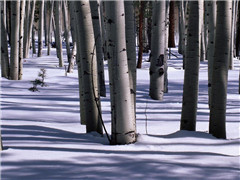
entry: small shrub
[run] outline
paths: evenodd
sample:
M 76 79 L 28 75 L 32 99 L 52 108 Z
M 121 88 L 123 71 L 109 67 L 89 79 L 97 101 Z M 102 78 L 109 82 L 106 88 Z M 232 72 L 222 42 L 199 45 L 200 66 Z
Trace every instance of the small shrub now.
M 37 87 L 39 86 L 44 87 L 48 86 L 47 85 L 44 81 L 46 77 L 46 70 L 44 69 L 40 69 L 40 71 L 38 75 L 38 77 L 42 78 L 41 79 L 37 78 L 33 81 L 30 82 L 34 85 L 32 87 L 27 90 L 34 92 L 39 91 Z

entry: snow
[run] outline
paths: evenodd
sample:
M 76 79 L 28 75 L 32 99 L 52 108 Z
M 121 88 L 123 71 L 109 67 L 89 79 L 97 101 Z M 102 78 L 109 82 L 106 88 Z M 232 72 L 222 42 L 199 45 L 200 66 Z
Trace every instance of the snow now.
M 207 62 L 201 62 L 199 88 L 199 97 L 197 121 L 197 132 L 179 131 L 180 123 L 182 100 L 183 74 L 181 55 L 178 59 L 173 56 L 168 62 L 169 92 L 164 95 L 164 101 L 153 101 L 148 97 L 149 79 L 149 68 L 148 56 L 144 56 L 143 68 L 137 70 L 137 126 L 138 140 L 135 144 L 116 146 L 109 145 L 106 135 L 102 136 L 95 133 L 85 134 L 85 126 L 80 125 L 79 102 L 77 72 L 76 67 L 73 74 L 65 75 L 65 68 L 59 68 L 54 48 L 51 56 L 46 56 L 46 49 L 44 49 L 44 56 L 40 58 L 34 56 L 24 61 L 23 81 L 11 81 L 1 78 L 1 127 L 4 149 L 1 153 L 1 180 L 58 180 L 91 179 L 108 180 L 117 179 L 121 180 L 158 179 L 168 180 L 172 179 L 183 180 L 191 179 L 228 180 L 238 180 L 240 173 L 240 151 L 239 147 L 240 137 L 239 133 L 240 127 L 240 116 L 238 86 L 238 80 L 240 65 L 239 60 L 235 59 L 235 69 L 229 71 L 227 114 L 227 140 L 217 139 L 208 133 L 208 123 L 209 117 L 207 89 Z M 108 80 L 107 81 L 107 97 L 101 98 L 103 119 L 109 135 L 111 132 L 111 122 Z M 47 72 L 46 82 L 48 86 L 39 88 L 40 92 L 30 92 L 31 82 L 36 79 L 40 68 L 45 68 Z M 107 64 L 105 70 L 106 79 L 108 79 Z M 171 51 L 176 54 L 176 48 Z M 64 52 L 66 65 L 66 52 Z

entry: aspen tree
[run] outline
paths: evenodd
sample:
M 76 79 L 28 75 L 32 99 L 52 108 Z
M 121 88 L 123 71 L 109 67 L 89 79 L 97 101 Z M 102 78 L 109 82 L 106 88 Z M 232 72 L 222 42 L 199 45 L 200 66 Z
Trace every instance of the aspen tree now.
M 31 2 L 32 1 L 28 0 L 26 2 L 25 11 L 24 24 L 24 28 L 23 43 L 23 58 L 26 58 L 27 57 L 26 53 L 27 55 L 28 42 L 29 24 L 30 14 Z
M 67 4 L 65 0 L 63 0 L 62 3 L 63 14 L 64 28 L 65 31 L 64 32 L 65 41 L 66 45 L 67 55 L 68 63 L 72 62 L 71 61 L 72 55 L 71 57 L 70 44 L 70 40 L 69 42 L 70 38 L 69 25 L 68 18 L 69 20 L 68 15 Z
M 70 29 L 72 37 L 72 41 L 73 45 L 71 52 L 71 62 L 69 63 L 67 72 L 71 73 L 74 67 L 74 62 L 76 58 L 76 56 L 77 50 L 76 52 L 77 46 L 77 39 L 76 30 L 77 32 L 75 13 L 76 15 L 75 9 L 73 5 L 73 3 L 69 2 L 68 4 L 70 15 Z
M 143 49 L 143 23 L 145 8 L 146 1 L 140 1 L 140 5 L 139 10 L 140 8 L 139 17 L 139 30 L 138 34 L 139 38 L 138 37 L 139 41 L 138 57 L 137 65 L 137 68 L 141 68 L 142 67 L 142 63 Z
M 134 105 L 134 110 L 135 112 L 136 98 L 136 50 L 135 31 L 135 26 L 134 9 L 133 2 L 132 0 L 130 1 L 124 1 L 125 11 L 126 32 L 126 38 L 127 54 L 129 73 L 130 85 L 131 91 L 132 101 Z
M 70 15 L 71 19 L 70 18 L 71 28 L 71 32 L 73 39 L 76 43 L 77 48 L 76 47 L 76 52 L 77 52 L 76 57 L 76 61 L 78 69 L 78 80 L 79 90 L 80 108 L 80 122 L 82 125 L 86 125 L 86 117 L 84 101 L 83 96 L 84 96 L 83 83 L 82 77 L 81 62 L 81 55 L 80 51 L 81 47 L 80 37 L 77 32 L 79 32 L 77 24 L 78 24 L 78 18 L 76 17 L 80 16 L 80 12 L 78 11 L 76 11 L 78 5 L 77 2 L 70 1 L 69 4 L 70 11 Z M 77 50 L 78 49 L 80 50 L 77 51 Z
M 201 35 L 201 27 L 202 23 L 200 14 L 203 7 L 203 0 L 196 1 L 189 1 L 189 15 L 187 35 L 187 42 L 185 55 L 186 55 L 184 79 L 183 94 L 182 108 L 181 121 L 181 130 L 186 130 L 195 131 L 196 125 L 197 108 L 198 98 L 198 92 L 199 70 L 200 57 Z
M 213 72 L 212 73 L 212 82 L 211 99 L 210 114 L 209 133 L 218 138 L 226 138 L 226 127 L 225 123 L 226 119 L 227 84 L 228 74 L 229 61 L 231 38 L 231 29 L 232 7 L 232 1 L 217 1 L 217 11 L 216 30 L 214 50 Z
M 32 35 L 32 31 L 34 18 L 34 14 L 35 10 L 36 0 L 32 0 L 31 3 L 32 1 L 31 5 L 32 4 L 30 8 L 29 6 L 29 16 L 26 15 L 26 16 L 28 19 L 27 21 L 29 22 L 25 25 L 28 25 L 27 32 L 28 33 L 24 32 L 27 33 L 23 35 L 26 36 L 24 35 L 28 36 L 26 38 L 25 44 L 24 42 L 23 56 L 24 58 L 28 58 L 29 56 L 29 51 L 31 43 Z M 30 1 L 28 2 L 30 3 Z M 28 5 L 30 6 L 30 4 Z
M 80 42 L 81 42 L 80 46 L 77 50 L 81 55 L 81 59 L 80 61 L 81 67 L 83 95 L 84 104 L 85 108 L 86 126 L 86 131 L 89 132 L 95 131 L 102 134 L 102 129 L 100 117 L 101 116 L 100 103 L 100 99 L 98 87 L 97 64 L 96 55 L 94 34 L 91 13 L 89 0 L 83 0 L 76 2 L 76 11 L 79 11 L 79 16 L 77 16 L 77 22 L 78 34 L 80 38 Z
M 106 97 L 106 91 L 104 73 L 104 69 L 102 45 L 102 39 L 100 26 L 99 11 L 99 5 L 97 0 L 92 0 L 94 1 L 90 1 L 91 10 L 92 18 L 94 33 L 95 41 L 96 53 L 97 61 L 98 77 L 98 81 L 99 85 L 100 93 L 101 96 Z
M 40 0 L 42 1 L 38 1 L 40 2 L 39 15 L 38 33 L 38 57 L 41 57 L 42 55 L 43 43 L 43 39 L 44 23 L 44 0 Z
M 53 13 L 54 5 L 54 1 L 51 1 L 50 3 L 50 7 L 49 7 L 50 9 L 49 14 L 50 12 L 49 17 L 49 21 L 48 36 L 48 42 L 47 55 L 50 55 L 51 49 L 52 32 L 52 28 L 53 24 L 52 21 L 53 23 Z
M 236 10 L 237 0 L 232 0 L 232 12 L 231 27 L 232 25 L 231 32 L 231 40 L 229 60 L 229 69 L 232 70 L 234 69 L 234 48 L 235 44 L 234 43 L 235 33 L 236 17 L 236 13 L 237 15 Z
M 64 62 L 63 61 L 62 45 L 61 28 L 60 10 L 60 3 L 59 1 L 55 1 L 54 3 L 55 7 L 55 13 L 54 15 L 55 19 L 56 33 L 55 35 L 56 49 L 59 61 L 59 67 L 63 67 Z
M 18 77 L 19 75 L 18 79 L 20 80 L 22 79 L 23 69 L 23 39 L 24 31 L 23 33 L 24 29 L 24 23 L 25 7 L 25 0 L 22 0 L 20 6 L 20 22 L 19 37 L 19 73 Z
M 8 45 L 7 38 L 6 23 L 4 22 L 5 16 L 4 10 L 2 11 L 1 12 L 1 20 L 0 18 L 1 24 L 0 22 L 1 26 L 1 30 L 0 28 L 1 32 L 1 76 L 7 78 L 9 78 L 9 62 Z M 3 1 L 1 2 L 0 2 L 3 8 L 5 8 L 4 1 Z
M 11 42 L 10 62 L 10 80 L 18 80 L 19 64 L 19 29 L 20 21 L 19 23 L 20 15 L 20 0 L 16 0 L 18 1 L 12 1 L 11 4 Z
M 110 86 L 111 92 L 111 98 L 112 120 L 112 134 L 111 138 L 112 144 L 127 144 L 132 143 L 136 141 L 136 125 L 134 111 L 132 107 L 132 101 L 130 91 L 129 72 L 128 67 L 127 56 L 126 47 L 127 49 L 126 43 L 125 22 L 124 1 L 105 1 L 106 9 L 107 31 L 108 35 L 107 40 L 108 44 L 109 68 Z
M 33 23 L 32 30 L 32 37 L 31 35 L 32 39 L 31 43 L 32 45 L 32 57 L 34 53 L 35 55 L 36 53 L 36 49 L 35 38 L 35 34 L 36 28 L 34 24 Z
M 156 17 L 153 17 L 153 33 L 152 38 L 151 53 L 152 55 L 150 65 L 150 87 L 149 94 L 151 98 L 157 100 L 161 100 L 163 99 L 164 89 L 164 75 L 165 71 L 164 67 L 165 51 L 166 46 L 165 41 L 166 40 L 165 35 L 165 30 L 166 3 L 165 1 L 156 1 L 155 4 L 154 13 L 152 14 Z
M 215 34 L 216 20 L 216 1 L 208 1 L 207 4 L 208 23 L 208 48 L 207 52 L 208 68 L 208 103 L 210 108 L 211 97 L 211 93 L 212 75 L 212 69 L 213 65 L 214 49 Z

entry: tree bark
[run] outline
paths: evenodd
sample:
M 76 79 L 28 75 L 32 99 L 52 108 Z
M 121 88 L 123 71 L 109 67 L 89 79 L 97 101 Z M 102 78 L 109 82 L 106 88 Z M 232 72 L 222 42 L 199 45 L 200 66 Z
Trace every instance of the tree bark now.
M 18 79 L 20 80 L 22 79 L 23 69 L 23 43 L 24 27 L 24 23 L 25 7 L 25 0 L 23 0 L 21 1 L 20 10 L 20 22 L 19 37 L 19 75 Z
M 106 1 L 106 14 L 108 31 L 107 43 L 108 41 L 109 71 L 110 82 L 111 96 L 112 120 L 112 133 L 111 144 L 127 144 L 132 143 L 136 141 L 136 125 L 134 113 L 130 91 L 129 72 L 128 67 L 127 56 L 126 47 L 127 49 L 126 43 L 125 22 L 124 1 Z
M 175 9 L 174 7 L 175 1 L 171 0 L 170 2 L 169 17 L 169 31 L 168 42 L 168 46 L 169 48 L 173 48 L 176 47 L 175 44 L 175 19 L 174 15 L 175 15 L 174 9 Z
M 232 6 L 232 1 L 217 1 L 217 10 L 216 31 L 214 51 L 214 58 L 213 67 L 212 82 L 211 99 L 210 116 L 209 133 L 218 138 L 226 138 L 226 127 L 225 123 L 226 119 L 226 106 L 227 86 L 228 72 L 230 52 L 231 36 L 231 28 Z
M 55 7 L 55 18 L 56 32 L 56 36 L 55 34 L 56 39 L 55 40 L 56 44 L 56 48 L 58 56 L 59 62 L 59 67 L 63 67 L 64 63 L 63 60 L 62 45 L 61 28 L 60 10 L 60 3 L 59 1 L 55 1 L 54 3 Z
M 151 98 L 157 100 L 161 100 L 163 99 L 164 89 L 164 75 L 165 71 L 164 66 L 164 62 L 166 45 L 165 40 L 166 40 L 165 35 L 165 28 L 166 22 L 165 24 L 166 8 L 166 2 L 164 1 L 156 1 L 155 4 L 154 11 L 153 15 L 156 17 L 153 17 L 153 28 L 152 43 L 151 48 L 152 52 L 151 53 L 152 55 L 150 65 L 150 90 L 149 94 Z
M 49 14 L 50 12 L 49 17 L 49 21 L 48 36 L 48 42 L 47 55 L 50 55 L 51 51 L 51 45 L 52 35 L 52 31 L 53 27 L 52 29 L 53 23 L 52 24 L 53 20 L 53 13 L 54 5 L 54 1 L 51 1 L 50 4 L 50 9 Z
M 42 55 L 43 43 L 43 39 L 44 23 L 44 0 L 41 0 L 40 3 L 39 14 L 39 18 L 38 33 L 38 57 L 41 57 Z
M 27 52 L 28 44 L 28 40 L 29 34 L 28 36 L 29 31 L 30 15 L 31 1 L 29 0 L 29 1 L 27 0 L 26 3 L 25 13 L 24 24 L 24 28 L 23 43 L 23 58 L 24 58 L 28 57 L 26 56 Z
M 240 57 L 240 4 L 238 4 L 238 18 L 237 23 L 236 38 L 236 43 L 235 41 L 236 45 L 236 56 L 239 57 Z
M 23 52 L 23 56 L 24 58 L 28 58 L 29 56 L 29 51 L 31 44 L 32 32 L 34 17 L 35 8 L 36 0 L 33 0 L 32 3 L 32 5 L 30 9 L 31 13 L 30 11 L 28 22 L 28 31 L 27 35 L 26 44 L 24 46 Z
M 18 80 L 19 64 L 19 27 L 20 21 L 19 23 L 20 13 L 20 1 L 18 0 L 16 1 L 12 1 L 11 4 L 11 27 L 15 27 L 13 28 L 11 28 L 11 45 L 10 62 L 10 80 Z
M 95 131 L 102 134 L 102 130 L 100 116 L 101 116 L 100 101 L 98 86 L 97 66 L 96 53 L 94 46 L 95 43 L 93 27 L 91 13 L 89 1 L 85 0 L 81 0 L 83 1 L 78 1 L 76 6 L 79 13 L 77 26 L 81 44 L 80 43 L 80 48 L 77 49 L 78 53 L 80 50 L 81 58 L 81 64 L 82 78 L 84 95 L 83 96 L 84 100 L 84 104 L 86 111 L 85 110 L 86 122 L 86 131 L 89 132 Z
M 208 33 L 208 51 L 207 55 L 208 65 L 208 102 L 210 108 L 211 102 L 211 93 L 212 75 L 213 64 L 214 52 L 215 31 L 216 23 L 216 1 L 209 1 L 208 0 L 207 5 L 208 23 L 209 21 L 208 28 L 209 32 Z
M 189 18 L 187 36 L 186 54 L 185 69 L 184 79 L 183 94 L 182 109 L 181 120 L 181 124 L 180 126 L 181 130 L 186 130 L 195 131 L 196 127 L 197 104 L 198 102 L 198 89 L 199 73 L 199 69 L 201 38 L 201 26 L 202 24 L 200 14 L 203 7 L 203 0 L 199 0 L 197 1 L 190 1 L 189 8 Z
M 36 50 L 35 39 L 35 31 L 36 29 L 34 24 L 33 23 L 32 30 L 32 42 L 31 40 L 32 44 L 31 42 L 32 46 L 32 57 L 34 53 L 35 54 L 36 54 Z M 31 46 L 30 45 L 30 47 L 31 47 Z
M 77 2 L 69 1 L 70 14 L 71 20 L 70 19 L 71 25 L 71 29 L 73 40 L 74 41 L 76 42 L 77 48 L 78 49 L 76 56 L 76 61 L 78 68 L 78 80 L 79 90 L 80 108 L 80 122 L 82 125 L 86 125 L 86 117 L 84 101 L 83 96 L 84 95 L 83 86 L 82 74 L 81 65 L 81 52 L 80 54 L 81 45 L 80 38 L 77 32 L 79 32 L 77 24 L 78 24 L 78 18 L 76 17 L 80 16 L 80 15 L 79 11 L 76 11 L 77 4 L 75 3 Z
M 97 60 L 98 78 L 98 82 L 101 96 L 106 97 L 106 90 L 105 83 L 104 70 L 103 55 L 101 30 L 100 27 L 99 10 L 99 5 L 97 0 L 93 0 L 95 1 L 90 1 L 91 10 L 94 33 L 95 41 L 96 54 Z
M 62 1 L 63 10 L 63 14 L 64 28 L 65 29 L 64 34 L 66 46 L 67 54 L 68 63 L 71 63 L 72 59 L 71 61 L 72 58 L 70 48 L 70 40 L 69 42 L 70 38 L 69 25 L 68 18 L 69 20 L 68 15 L 67 5 L 65 0 Z
M 143 49 L 143 21 L 144 15 L 145 3 L 147 2 L 143 1 L 140 1 L 140 5 L 139 20 L 139 34 L 138 32 L 139 38 L 139 44 L 138 55 L 137 68 L 141 68 L 142 67 L 142 63 Z
M 1 76 L 7 78 L 9 78 L 9 69 L 10 71 L 9 62 L 8 45 L 7 39 L 6 22 L 5 24 L 4 19 L 7 17 L 3 17 L 7 14 L 2 13 L 5 11 L 1 11 L 1 30 L 0 28 L 1 32 L 1 58 L 0 56 L 1 62 Z M 0 2 L 1 4 L 6 3 L 2 1 L 3 2 Z M 4 5 L 3 6 L 4 8 Z
M 127 56 L 128 62 L 129 76 L 131 92 L 132 101 L 134 105 L 133 107 L 134 109 L 134 113 L 136 110 L 136 69 L 136 50 L 135 31 L 135 26 L 134 9 L 133 2 L 132 0 L 130 1 L 124 1 L 125 11 L 126 32 L 126 38 Z

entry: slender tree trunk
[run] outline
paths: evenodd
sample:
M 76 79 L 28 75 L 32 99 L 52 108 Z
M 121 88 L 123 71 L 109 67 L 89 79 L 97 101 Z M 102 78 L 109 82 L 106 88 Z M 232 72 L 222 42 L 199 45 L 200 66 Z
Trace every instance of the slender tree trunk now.
M 216 1 L 209 1 L 206 3 L 208 3 L 207 7 L 208 7 L 207 11 L 209 24 L 208 25 L 208 31 L 209 29 L 208 36 L 208 51 L 207 55 L 208 65 L 208 98 L 209 108 L 211 104 L 211 93 L 212 75 L 213 66 L 214 52 L 215 31 L 216 23 Z
M 211 103 L 210 112 L 210 116 L 209 133 L 218 138 L 226 138 L 226 127 L 225 123 L 226 119 L 227 84 L 228 74 L 229 61 L 231 38 L 231 29 L 232 7 L 232 1 L 217 1 L 217 10 L 216 31 L 214 51 L 214 56 L 213 69 L 212 80 Z
M 142 63 L 143 49 L 143 21 L 144 15 L 145 3 L 147 2 L 143 1 L 140 1 L 140 5 L 139 20 L 139 34 L 138 32 L 139 38 L 139 44 L 138 55 L 137 68 L 141 68 L 142 67 Z
M 237 25 L 236 29 L 237 27 L 236 34 L 236 43 L 235 41 L 236 45 L 236 56 L 239 57 L 240 57 L 240 4 L 238 4 L 238 14 Z
M 29 35 L 28 36 L 29 30 L 29 25 L 30 15 L 31 1 L 29 0 L 29 1 L 27 0 L 26 3 L 25 13 L 24 24 L 24 28 L 23 43 L 23 58 L 26 58 L 27 57 L 26 53 L 27 54 L 28 43 L 28 39 Z
M 125 19 L 124 5 L 124 1 L 106 1 L 106 9 L 108 32 L 108 41 L 109 66 L 109 70 L 110 84 L 111 92 L 111 104 L 113 116 L 112 117 L 112 135 L 111 144 L 127 144 L 132 143 L 136 141 L 136 125 L 134 113 L 130 91 L 130 86 L 128 68 L 127 55 L 126 48 Z
M 49 23 L 48 25 L 49 21 L 49 11 L 50 3 L 51 3 L 50 1 L 46 1 L 44 4 L 44 31 L 45 43 L 45 47 L 47 46 L 49 41 L 48 39 L 48 35 Z
M 174 13 L 175 8 L 174 7 L 175 1 L 171 0 L 170 2 L 169 17 L 169 30 L 168 43 L 168 47 L 170 48 L 174 48 L 175 46 L 175 16 L 174 18 L 175 12 Z
M 184 49 L 183 53 L 184 51 L 183 56 L 183 69 L 185 69 L 186 55 L 186 51 L 187 37 L 187 33 L 189 25 L 188 26 L 189 22 L 188 24 L 189 20 L 189 8 L 190 10 L 189 6 L 189 2 L 187 1 L 185 1 L 184 4 L 184 12 L 185 16 L 184 25 L 184 36 L 183 41 Z
M 94 30 L 95 43 L 97 59 L 98 78 L 98 82 L 100 91 L 100 95 L 104 97 L 106 97 L 106 91 L 104 73 L 104 69 L 102 45 L 102 39 L 100 26 L 99 13 L 99 5 L 97 1 L 98 0 L 93 0 L 95 1 L 90 1 L 91 10 L 93 26 Z
M 71 19 L 70 21 L 72 24 L 71 30 L 72 34 L 72 38 L 73 36 L 75 43 L 76 41 L 77 48 L 76 61 L 78 68 L 78 78 L 79 84 L 78 82 L 79 87 L 79 91 L 80 107 L 80 122 L 82 125 L 86 125 L 86 111 L 84 103 L 84 97 L 83 99 L 84 94 L 83 85 L 82 75 L 81 64 L 81 55 L 80 51 L 81 47 L 80 36 L 77 34 L 79 26 L 76 25 L 80 22 L 78 22 L 78 18 L 76 17 L 80 16 L 80 12 L 78 11 L 76 11 L 77 3 L 72 1 L 69 1 L 70 13 Z
M 49 21 L 48 36 L 48 44 L 47 55 L 50 55 L 51 51 L 51 46 L 52 34 L 52 30 L 53 22 L 52 24 L 53 20 L 53 13 L 54 5 L 54 1 L 51 1 L 50 4 Z
M 24 48 L 23 56 L 24 58 L 28 58 L 29 56 L 29 51 L 31 44 L 32 32 L 34 17 L 35 8 L 36 0 L 32 0 L 32 5 L 30 9 L 31 13 L 30 11 L 29 17 L 28 28 L 28 32 L 27 34 L 28 36 L 26 40 L 26 45 L 25 47 L 27 48 Z
M 125 11 L 126 32 L 126 37 L 127 55 L 129 72 L 130 84 L 132 101 L 134 105 L 134 113 L 136 110 L 136 106 L 135 108 L 136 102 L 136 50 L 135 31 L 135 24 L 134 11 L 133 2 L 132 0 L 130 1 L 124 1 Z
M 63 12 L 64 28 L 65 30 L 64 35 L 66 44 L 67 56 L 68 62 L 69 64 L 72 60 L 70 59 L 72 58 L 70 48 L 70 40 L 69 42 L 70 38 L 69 25 L 68 18 L 69 20 L 68 15 L 67 5 L 65 0 L 63 0 L 62 3 L 63 8 Z
M 40 3 L 39 14 L 39 18 L 38 33 L 38 57 L 41 57 L 42 55 L 43 43 L 43 39 L 44 23 L 44 0 L 41 0 Z
M 181 130 L 186 130 L 195 131 L 196 127 L 197 106 L 198 100 L 198 92 L 199 70 L 200 53 L 201 33 L 201 25 L 202 25 L 200 13 L 201 13 L 203 6 L 203 1 L 201 0 L 197 0 L 199 1 L 190 1 L 189 4 L 190 8 L 189 15 L 188 29 L 187 34 L 187 39 L 185 69 L 184 79 L 183 96 L 182 108 L 181 121 Z
M 165 48 L 164 65 L 164 93 L 168 93 L 168 71 L 167 73 L 168 67 L 167 61 L 168 57 L 168 47 L 169 31 L 169 23 L 170 23 L 169 19 L 170 5 L 169 1 L 166 1 L 166 9 L 165 14 L 166 12 L 165 20 L 166 18 L 165 23 Z M 170 56 L 171 50 L 169 47 L 169 58 Z
M 1 26 L 1 55 L 0 60 L 1 58 L 1 76 L 7 78 L 9 78 L 9 69 L 10 71 L 9 62 L 8 45 L 7 39 L 6 22 L 5 24 L 4 19 L 7 17 L 3 17 L 7 14 L 4 14 L 4 11 L 1 11 L 1 24 L 0 22 Z M 1 5 L 6 2 L 1 1 L 3 2 L 1 2 L 0 1 Z M 4 8 L 4 5 L 3 6 Z
M 166 25 L 165 21 L 166 11 L 166 6 L 165 1 L 156 1 L 154 6 L 154 13 L 153 13 L 155 17 L 153 17 L 153 28 L 152 43 L 151 48 L 152 52 L 151 53 L 152 55 L 150 65 L 150 90 L 149 94 L 151 98 L 157 100 L 161 100 L 163 99 L 164 89 L 164 75 L 165 71 L 164 66 L 164 60 L 166 44 L 165 43 L 166 38 L 165 37 L 165 25 Z
M 25 0 L 23 0 L 21 1 L 20 10 L 20 22 L 19 37 L 19 75 L 18 79 L 20 80 L 22 79 L 23 69 L 23 39 L 24 31 L 23 33 L 24 29 L 24 23 L 25 7 Z
M 39 14 L 39 18 L 38 33 L 38 57 L 41 57 L 42 55 L 43 43 L 43 39 L 44 23 L 44 0 L 41 0 L 40 3 Z
M 6 29 L 8 36 L 9 43 L 11 47 L 11 2 L 6 0 Z
M 232 0 L 232 16 L 231 27 L 232 25 L 231 32 L 231 40 L 229 60 L 229 69 L 232 70 L 234 69 L 234 49 L 235 43 L 234 45 L 235 31 L 236 18 L 235 14 L 237 13 L 235 13 L 236 7 L 235 9 L 236 5 L 236 0 Z
M 104 17 L 105 17 L 104 14 L 105 14 L 104 9 L 104 0 L 99 0 L 100 6 L 99 4 L 100 8 L 100 24 L 101 28 L 102 40 L 102 46 L 104 58 L 104 60 L 105 60 L 109 59 L 107 57 L 107 50 L 106 35 L 106 23 Z
M 32 30 L 32 44 L 31 42 L 32 46 L 32 57 L 34 53 L 35 54 L 36 54 L 36 50 L 35 37 L 35 31 L 36 29 L 34 24 L 33 23 Z
M 85 110 L 86 108 L 85 115 L 87 117 L 86 122 L 86 128 L 87 132 L 95 131 L 102 134 L 102 130 L 100 116 L 101 116 L 100 103 L 100 99 L 98 87 L 97 64 L 96 56 L 96 52 L 94 46 L 95 42 L 92 21 L 90 6 L 89 1 L 85 0 L 81 0 L 83 1 L 78 1 L 76 7 L 79 12 L 80 16 L 77 16 L 78 20 L 77 26 L 79 31 L 78 30 L 78 35 L 80 35 L 80 39 L 81 45 L 78 51 L 80 50 L 81 58 L 81 64 L 82 78 L 84 94 L 83 96 L 84 100 Z
M 178 49 L 178 53 L 180 54 L 184 54 L 184 36 L 185 18 L 183 3 L 184 3 L 183 1 L 179 1 L 179 38 Z
M 13 28 L 11 28 L 11 46 L 10 63 L 10 79 L 13 80 L 18 80 L 19 62 L 19 27 L 20 21 L 19 23 L 20 15 L 20 0 L 16 0 L 18 1 L 12 1 L 11 4 L 11 27 L 15 27 Z
M 77 48 L 77 37 L 76 33 L 77 29 L 76 25 L 75 10 L 73 5 L 74 4 L 69 2 L 70 19 L 71 33 L 72 37 L 73 47 L 71 51 L 71 57 L 72 55 L 71 61 L 68 67 L 68 72 L 71 72 L 73 70 L 74 66 L 74 62 L 76 58 Z
M 55 18 L 56 32 L 56 36 L 55 34 L 56 39 L 55 40 L 56 44 L 56 48 L 58 56 L 59 62 L 59 67 L 63 67 L 64 62 L 63 61 L 62 45 L 61 28 L 60 10 L 60 3 L 59 1 L 55 1 L 54 3 L 55 7 Z

